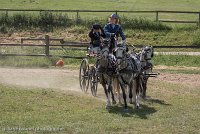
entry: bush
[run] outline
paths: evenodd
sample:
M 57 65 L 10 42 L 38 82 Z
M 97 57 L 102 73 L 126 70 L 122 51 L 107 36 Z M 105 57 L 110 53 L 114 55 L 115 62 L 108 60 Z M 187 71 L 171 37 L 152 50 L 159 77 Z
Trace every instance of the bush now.
M 199 33 L 195 34 L 197 35 L 193 37 L 193 45 L 200 46 L 200 31 L 197 32 Z
M 121 20 L 122 24 L 120 25 L 122 25 L 124 29 L 134 29 L 149 30 L 153 30 L 157 31 L 162 30 L 171 30 L 171 27 L 170 27 L 159 22 L 152 21 L 144 18 L 132 18 L 122 17 Z
M 1 25 L 3 26 L 0 26 L 0 33 L 4 34 L 8 33 L 8 29 L 5 25 Z
M 33 27 L 36 28 L 40 28 L 41 30 L 48 31 L 53 31 L 53 28 L 62 27 L 68 27 L 76 25 L 85 26 L 83 27 L 91 28 L 91 24 L 98 23 L 103 26 L 107 21 L 106 19 L 102 18 L 95 18 L 91 19 L 85 18 L 86 19 L 79 18 L 78 20 L 76 19 L 71 19 L 66 15 L 68 14 L 56 13 L 48 12 L 44 11 L 46 12 L 40 12 L 40 14 L 39 15 L 33 14 L 35 15 L 31 14 L 19 13 L 8 16 L 4 13 L 5 14 L 0 14 L 0 24 L 6 26 L 10 28 L 21 29 Z M 123 28 L 128 29 L 133 29 L 152 30 L 169 30 L 172 28 L 166 25 L 142 18 L 132 18 L 122 17 L 121 19 Z M 5 29 L 1 30 L 4 31 L 4 30 Z

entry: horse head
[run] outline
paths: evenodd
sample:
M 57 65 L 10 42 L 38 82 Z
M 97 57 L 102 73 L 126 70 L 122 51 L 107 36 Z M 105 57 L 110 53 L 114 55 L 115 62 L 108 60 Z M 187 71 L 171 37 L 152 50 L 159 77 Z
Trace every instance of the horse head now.
M 153 64 L 152 66 L 151 60 L 153 57 L 153 53 L 154 51 L 152 46 L 145 46 L 144 48 L 143 46 L 140 56 L 140 60 L 142 64 L 142 66 L 145 70 L 151 68 L 152 68 Z
M 152 57 L 153 59 L 153 53 L 154 51 L 152 46 L 146 46 L 142 48 L 141 57 L 140 56 L 140 61 L 144 61 L 142 62 L 146 61 L 151 60 Z
M 110 40 L 108 39 L 104 39 L 101 45 L 100 50 L 100 54 L 99 52 L 100 59 L 99 57 L 100 61 L 100 65 L 103 67 L 107 66 L 108 64 L 109 50 L 110 44 Z
M 125 66 L 126 66 L 126 46 L 120 45 L 118 45 L 117 49 L 115 51 L 116 58 L 118 66 L 119 69 Z

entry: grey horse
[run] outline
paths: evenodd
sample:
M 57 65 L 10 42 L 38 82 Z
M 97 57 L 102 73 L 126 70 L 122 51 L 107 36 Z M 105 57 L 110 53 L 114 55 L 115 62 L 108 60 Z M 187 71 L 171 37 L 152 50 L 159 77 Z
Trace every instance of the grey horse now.
M 120 44 L 116 50 L 117 67 L 118 79 L 119 83 L 122 90 L 124 102 L 124 110 L 127 111 L 128 109 L 127 105 L 126 92 L 126 86 L 130 87 L 129 88 L 129 97 L 130 103 L 134 103 L 134 107 L 137 108 L 139 108 L 139 78 L 140 66 L 136 67 L 136 65 L 133 60 L 134 60 L 130 54 L 127 54 L 126 50 L 126 46 Z M 134 84 L 135 85 L 135 89 L 134 86 Z M 137 70 L 135 69 L 138 68 Z M 135 84 L 134 83 L 135 81 Z
M 141 71 L 143 75 L 140 75 L 140 79 L 142 83 L 141 88 L 142 89 L 141 91 L 142 95 L 141 93 L 142 98 L 146 99 L 144 98 L 146 98 L 147 82 L 149 77 L 149 75 L 147 75 L 152 73 L 153 64 L 152 66 L 151 60 L 153 57 L 153 53 L 154 51 L 152 46 L 147 46 L 143 47 L 141 52 L 138 55 L 141 63 L 142 69 Z
M 117 104 L 116 103 L 113 92 L 112 83 L 113 75 L 115 71 L 115 61 L 116 61 L 115 57 L 111 54 L 109 52 L 109 40 L 106 40 L 106 38 L 103 42 L 101 47 L 100 48 L 100 52 L 98 58 L 99 56 L 97 71 L 99 78 L 100 82 L 102 85 L 104 89 L 107 101 L 106 104 L 106 109 L 110 110 L 109 109 L 111 105 L 111 97 L 112 99 L 112 103 L 115 104 Z

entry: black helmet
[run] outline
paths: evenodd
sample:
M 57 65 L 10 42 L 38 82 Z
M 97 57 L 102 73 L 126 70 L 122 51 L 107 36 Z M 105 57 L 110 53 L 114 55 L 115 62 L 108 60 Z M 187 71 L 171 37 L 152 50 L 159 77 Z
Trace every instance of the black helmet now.
M 101 25 L 97 24 L 95 24 L 91 27 L 96 30 L 101 29 Z
M 111 14 L 109 18 L 119 19 L 118 15 L 114 13 L 112 14 Z

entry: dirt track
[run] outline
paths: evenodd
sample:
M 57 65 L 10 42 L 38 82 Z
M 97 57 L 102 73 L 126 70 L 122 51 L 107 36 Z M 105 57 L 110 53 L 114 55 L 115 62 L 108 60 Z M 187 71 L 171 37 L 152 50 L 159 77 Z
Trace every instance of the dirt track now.
M 55 69 L 29 69 L 9 68 L 0 68 L 0 83 L 22 86 L 27 87 L 31 87 L 50 88 L 62 90 L 66 90 L 81 91 L 79 86 L 78 77 L 78 70 L 74 70 L 62 69 L 59 68 Z M 188 74 L 172 74 L 164 73 L 159 76 L 159 77 L 154 79 L 165 81 L 172 83 L 177 83 L 186 85 L 191 86 L 200 87 L 200 75 Z
M 80 91 L 78 81 L 78 71 L 63 69 L 29 69 L 9 68 L 0 68 L 0 83 L 2 83 L 14 85 L 29 87 L 51 88 L 55 89 L 68 90 Z

